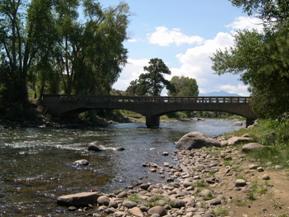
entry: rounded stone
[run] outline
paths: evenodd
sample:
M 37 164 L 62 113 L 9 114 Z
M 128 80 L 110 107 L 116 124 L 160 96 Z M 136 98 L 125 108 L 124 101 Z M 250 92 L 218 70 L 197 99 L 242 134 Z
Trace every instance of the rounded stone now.
M 263 180 L 270 180 L 270 176 L 268 174 L 264 174 L 262 177 Z
M 172 208 L 178 208 L 178 209 L 182 207 L 185 207 L 186 203 L 187 202 L 182 200 L 176 199 L 175 199 L 171 201 L 171 204 Z
M 242 179 L 237 179 L 235 182 L 235 186 L 238 187 L 243 187 L 247 185 L 246 181 Z
M 110 202 L 110 198 L 109 198 L 106 196 L 101 196 L 97 199 L 97 203 L 100 205 L 108 206 Z
M 130 209 L 137 206 L 137 203 L 134 202 L 129 200 L 125 200 L 123 203 L 123 206 Z
M 161 206 L 155 206 L 148 210 L 148 214 L 152 215 L 155 214 L 159 214 L 157 215 L 162 216 L 166 215 L 167 212 L 165 208 Z
M 89 165 L 89 161 L 85 159 L 80 159 L 82 160 L 78 160 L 73 163 L 74 165 L 79 166 L 88 166 Z

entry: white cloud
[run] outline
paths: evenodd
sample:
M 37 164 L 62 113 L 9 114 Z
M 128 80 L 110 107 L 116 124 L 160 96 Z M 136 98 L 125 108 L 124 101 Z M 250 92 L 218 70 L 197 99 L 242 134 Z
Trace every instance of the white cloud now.
M 239 17 L 227 26 L 229 28 L 228 32 L 218 32 L 214 38 L 206 40 L 199 36 L 189 36 L 184 34 L 181 30 L 176 28 L 172 29 L 163 26 L 156 28 L 156 31 L 148 35 L 149 43 L 161 46 L 168 46 L 173 44 L 178 45 L 186 44 L 191 46 L 179 54 L 175 54 L 178 61 L 179 65 L 171 69 L 172 73 L 170 77 L 175 76 L 185 76 L 193 78 L 197 80 L 201 94 L 210 94 L 210 92 L 217 92 L 224 91 L 232 94 L 245 95 L 243 96 L 249 95 L 247 88 L 239 79 L 239 76 L 228 74 L 218 76 L 212 69 L 212 62 L 210 58 L 219 49 L 223 50 L 223 49 L 234 46 L 234 35 L 237 30 L 241 30 L 248 29 L 248 30 L 257 29 L 257 31 L 262 31 L 263 27 L 260 20 L 256 18 L 246 17 Z M 114 88 L 125 90 L 131 81 L 137 78 L 143 71 L 143 67 L 148 64 L 149 59 L 136 59 L 130 58 L 118 81 L 114 86 Z
M 199 44 L 203 42 L 203 38 L 199 36 L 193 35 L 190 36 L 183 33 L 180 29 L 176 28 L 170 29 L 164 26 L 158 26 L 160 27 L 156 27 L 155 31 L 153 33 L 149 34 L 148 35 L 148 39 L 151 44 L 153 44 L 161 46 L 168 46 L 174 44 L 178 46 L 185 44 L 194 45 Z
M 219 89 L 226 92 L 233 94 L 244 95 L 242 96 L 247 95 L 248 95 L 248 88 L 247 86 L 243 84 L 239 84 L 235 85 L 225 84 L 227 85 L 220 85 Z
M 226 26 L 227 27 L 231 29 L 235 32 L 239 30 L 256 30 L 259 32 L 263 32 L 263 28 L 264 29 L 262 24 L 262 20 L 258 18 L 255 17 L 241 16 L 239 17 L 238 17 L 231 23 Z
M 220 49 L 224 49 L 230 47 L 234 45 L 234 39 L 232 35 L 233 34 L 220 32 L 212 39 L 204 41 L 202 45 L 187 49 L 184 53 L 177 54 L 177 57 L 181 65 L 177 68 L 172 68 L 172 76 L 187 76 L 196 79 L 198 83 L 201 94 L 208 94 L 211 92 L 225 91 L 231 93 L 242 95 L 248 95 L 248 91 L 247 91 L 245 86 L 239 81 L 237 76 L 229 74 L 224 75 L 220 76 L 216 75 L 212 69 L 212 62 L 210 58 L 216 50 Z
M 113 88 L 121 90 L 126 90 L 126 89 L 131 81 L 137 79 L 141 73 L 144 73 L 144 69 L 143 71 L 144 66 L 148 64 L 149 60 L 147 59 L 133 59 L 129 58 L 126 65 L 123 69 L 118 80 L 113 87 Z

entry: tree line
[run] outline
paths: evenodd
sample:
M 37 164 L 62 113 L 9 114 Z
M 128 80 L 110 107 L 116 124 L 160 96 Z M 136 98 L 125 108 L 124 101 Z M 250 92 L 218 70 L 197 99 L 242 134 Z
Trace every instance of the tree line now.
M 218 50 L 212 58 L 214 63 L 213 68 L 218 74 L 231 73 L 241 74 L 242 80 L 249 85 L 252 96 L 252 105 L 254 110 L 260 117 L 269 118 L 279 117 L 289 111 L 289 21 L 289 0 L 230 0 L 232 4 L 238 7 L 242 7 L 247 14 L 259 17 L 262 22 L 263 31 L 259 32 L 255 30 L 251 31 L 239 31 L 235 37 L 235 46 L 225 50 Z
M 162 59 L 154 58 L 149 61 L 148 66 L 145 66 L 144 69 L 145 73 L 141 74 L 138 79 L 131 81 L 131 82 L 125 93 L 126 95 L 137 96 L 160 96 L 164 88 L 167 90 L 168 96 L 179 97 L 193 97 L 198 96 L 199 92 L 197 82 L 195 79 L 187 77 L 181 76 L 182 77 L 176 76 L 172 77 L 171 80 L 167 80 L 164 75 L 171 75 L 171 72 L 167 65 L 164 63 Z
M 100 3 L 92 0 L 0 0 L 0 106 L 3 112 L 9 108 L 24 110 L 29 104 L 29 96 L 37 98 L 43 94 L 80 94 L 100 95 L 109 94 L 112 85 L 117 79 L 121 71 L 121 67 L 127 62 L 127 51 L 123 44 L 127 36 L 127 29 L 129 13 L 128 4 L 122 3 L 114 7 L 103 8 Z

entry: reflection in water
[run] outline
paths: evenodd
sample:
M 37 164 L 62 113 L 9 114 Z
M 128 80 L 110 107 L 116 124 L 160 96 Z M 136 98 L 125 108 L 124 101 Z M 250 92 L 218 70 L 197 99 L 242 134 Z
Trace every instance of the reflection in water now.
M 143 124 L 130 123 L 113 125 L 109 128 L 76 130 L 77 129 L 16 129 L 10 130 L 0 129 L 0 215 L 9 216 L 24 216 L 30 214 L 43 214 L 52 213 L 56 216 L 55 210 L 62 208 L 56 208 L 54 197 L 63 194 L 91 190 L 110 191 L 124 187 L 137 181 L 141 178 L 152 182 L 160 181 L 159 177 L 148 173 L 141 165 L 146 162 L 162 163 L 165 161 L 174 162 L 172 153 L 169 157 L 162 156 L 162 152 L 174 153 L 174 141 L 184 134 L 191 131 L 199 131 L 211 136 L 219 135 L 240 128 L 232 121 L 207 119 L 202 121 L 178 121 L 163 123 L 160 129 L 154 130 L 146 129 Z M 96 142 L 108 147 L 122 147 L 126 150 L 122 152 L 108 150 L 98 153 L 87 152 L 87 143 Z M 80 159 L 87 159 L 91 164 L 86 168 L 80 168 L 73 166 L 73 162 Z

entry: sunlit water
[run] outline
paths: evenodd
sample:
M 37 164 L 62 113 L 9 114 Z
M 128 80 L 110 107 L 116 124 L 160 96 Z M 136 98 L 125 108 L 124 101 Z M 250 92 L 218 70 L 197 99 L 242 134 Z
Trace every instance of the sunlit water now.
M 161 156 L 163 152 L 173 153 L 175 149 L 174 142 L 184 134 L 191 131 L 199 131 L 211 136 L 216 136 L 240 128 L 235 121 L 227 120 L 206 119 L 201 121 L 174 121 L 161 124 L 161 128 L 156 130 L 146 129 L 143 124 L 130 123 L 126 124 L 116 124 L 108 128 L 88 129 L 8 129 L 0 128 L 0 216 L 34 216 L 38 214 L 47 215 L 49 212 L 53 216 L 63 216 L 62 212 L 63 208 L 56 206 L 55 197 L 64 194 L 94 190 L 108 192 L 125 187 L 137 182 L 139 178 L 152 182 L 161 181 L 160 176 L 151 174 L 141 165 L 146 162 L 153 162 L 158 163 L 169 162 L 174 163 L 173 154 L 168 157 Z M 120 152 L 107 150 L 99 153 L 87 152 L 87 145 L 92 142 L 96 142 L 107 147 L 123 147 L 126 151 Z M 81 168 L 73 166 L 73 162 L 80 159 L 87 159 L 90 163 L 89 167 Z

